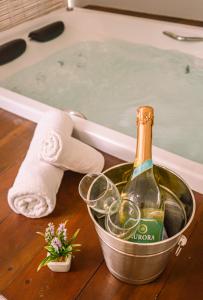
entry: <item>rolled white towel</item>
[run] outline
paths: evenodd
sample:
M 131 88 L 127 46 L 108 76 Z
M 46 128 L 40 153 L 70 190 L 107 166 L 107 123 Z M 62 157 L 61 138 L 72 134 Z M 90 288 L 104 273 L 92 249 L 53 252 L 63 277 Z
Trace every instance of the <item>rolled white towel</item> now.
M 93 148 L 72 137 L 66 138 L 61 132 L 60 134 L 55 131 L 51 131 L 44 140 L 42 144 L 40 154 L 42 160 L 47 162 L 57 167 L 59 167 L 65 170 L 71 170 L 80 173 L 87 173 L 92 172 L 94 173 L 101 172 L 104 166 L 104 158 L 102 154 Z
M 45 216 L 51 213 L 55 207 L 56 201 L 56 196 L 64 173 L 62 169 L 55 167 L 40 160 L 39 155 L 40 147 L 45 136 L 52 130 L 63 131 L 65 136 L 70 136 L 73 128 L 73 123 L 66 113 L 59 110 L 54 110 L 44 114 L 43 118 L 41 119 L 36 128 L 29 148 L 25 158 L 19 170 L 13 185 L 8 192 L 8 202 L 10 206 L 15 212 L 31 218 L 37 218 Z
M 62 132 L 65 137 L 70 137 L 72 133 L 74 124 L 68 113 L 57 109 L 52 109 L 54 110 L 47 111 L 40 120 L 37 126 L 35 132 L 37 129 L 38 133 L 40 130 L 40 134 L 38 137 L 40 143 L 41 143 L 50 131 Z
M 56 195 L 62 179 L 63 175 L 63 170 L 50 165 L 42 161 L 31 161 L 24 161 L 20 168 L 13 186 L 8 193 L 8 202 L 10 206 L 15 212 L 26 216 L 32 218 L 37 218 L 45 216 L 49 214 L 54 210 L 56 202 Z

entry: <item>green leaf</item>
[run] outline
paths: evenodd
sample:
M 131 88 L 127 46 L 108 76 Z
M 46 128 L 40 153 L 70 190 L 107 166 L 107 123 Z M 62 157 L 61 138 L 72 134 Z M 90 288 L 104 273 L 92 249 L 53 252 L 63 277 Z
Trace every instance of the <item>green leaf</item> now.
M 69 243 L 75 240 L 77 237 L 80 230 L 81 229 L 77 229 L 75 233 L 73 235 L 69 242 Z
M 45 235 L 41 232 L 36 232 L 37 234 L 43 236 L 44 238 Z
M 81 247 L 83 245 L 79 244 L 72 244 L 72 247 Z
M 72 245 L 69 245 L 66 250 L 71 252 L 73 248 L 72 249 Z
M 50 252 L 54 251 L 53 247 L 51 246 L 45 246 L 44 248 Z
M 52 256 L 48 256 L 42 260 L 37 269 L 37 272 L 44 266 L 48 264 L 49 262 L 53 261 L 53 257 Z

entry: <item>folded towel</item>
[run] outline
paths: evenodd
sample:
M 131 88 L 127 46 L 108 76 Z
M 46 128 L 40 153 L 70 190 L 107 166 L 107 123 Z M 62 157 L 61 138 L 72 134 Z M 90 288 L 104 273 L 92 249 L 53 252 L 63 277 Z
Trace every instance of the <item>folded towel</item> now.
M 42 144 L 41 151 L 40 150 L 41 159 L 57 167 L 59 167 L 65 170 L 71 170 L 80 173 L 87 173 L 92 172 L 94 173 L 101 172 L 104 166 L 104 159 L 103 155 L 91 147 L 72 137 L 67 138 L 62 133 L 60 134 L 55 131 L 51 131 L 48 135 L 44 140 Z
M 29 148 L 25 158 L 20 168 L 14 183 L 8 194 L 8 202 L 11 208 L 17 213 L 19 213 L 31 218 L 37 218 L 45 216 L 51 213 L 55 207 L 56 201 L 56 197 L 63 175 L 64 171 L 45 162 L 40 160 L 39 155 L 40 147 L 45 136 L 52 130 L 60 132 L 63 131 L 65 136 L 69 137 L 72 132 L 73 127 L 73 123 L 70 117 L 66 113 L 59 110 L 54 110 L 44 114 L 43 118 L 41 119 L 36 128 Z
M 73 126 L 73 122 L 66 112 L 58 110 L 53 110 L 46 113 L 37 125 L 29 148 L 25 158 L 19 170 L 13 185 L 8 192 L 8 202 L 10 206 L 15 212 L 31 218 L 37 218 L 45 216 L 49 214 L 54 210 L 56 203 L 56 196 L 63 176 L 64 170 L 69 169 L 80 173 L 99 172 L 103 169 L 104 163 L 104 158 L 99 152 L 87 145 L 71 137 Z
M 8 202 L 11 208 L 16 212 L 31 218 L 37 218 L 45 216 L 49 214 L 54 210 L 56 202 L 56 195 L 62 179 L 63 174 L 63 170 L 52 166 L 45 163 L 32 160 L 34 161 L 25 161 L 21 166 L 13 186 L 8 193 Z

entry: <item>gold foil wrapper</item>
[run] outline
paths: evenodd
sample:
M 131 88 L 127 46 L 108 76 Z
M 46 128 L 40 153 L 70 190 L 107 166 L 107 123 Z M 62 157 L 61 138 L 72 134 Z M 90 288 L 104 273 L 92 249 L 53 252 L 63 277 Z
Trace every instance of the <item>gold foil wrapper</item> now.
M 137 113 L 137 138 L 136 155 L 134 163 L 134 167 L 141 165 L 144 161 L 153 159 L 152 158 L 152 128 L 154 117 L 154 111 L 152 107 L 148 106 L 142 106 L 138 108 Z
M 152 107 L 150 106 L 142 106 L 137 109 L 137 120 L 136 118 L 137 126 L 141 125 L 139 124 L 144 124 L 142 125 L 149 123 L 152 125 L 153 125 L 154 117 L 154 111 Z

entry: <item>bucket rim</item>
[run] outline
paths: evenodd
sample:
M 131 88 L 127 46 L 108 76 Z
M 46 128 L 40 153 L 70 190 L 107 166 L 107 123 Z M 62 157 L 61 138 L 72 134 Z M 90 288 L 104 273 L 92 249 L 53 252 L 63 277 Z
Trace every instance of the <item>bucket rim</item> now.
M 194 217 L 196 209 L 196 205 L 195 198 L 193 192 L 185 180 L 179 175 L 175 172 L 164 166 L 157 164 L 153 164 L 156 166 L 166 170 L 173 174 L 181 180 L 185 185 L 188 189 L 192 198 L 193 206 L 192 214 L 191 215 L 187 223 L 179 232 L 167 239 L 157 242 L 150 243 L 151 246 L 160 244 L 159 245 L 163 244 L 177 238 L 182 235 L 184 231 L 188 228 L 192 221 Z M 107 235 L 111 238 L 119 242 L 121 242 L 121 241 L 129 245 L 135 244 L 139 247 L 148 247 L 149 245 L 149 243 L 135 243 L 130 241 L 119 239 L 121 238 L 116 237 L 111 234 L 98 224 L 93 216 L 92 212 L 90 207 L 87 206 L 88 211 L 91 218 L 94 224 L 99 227 L 102 232 Z M 123 166 L 124 165 L 128 165 L 132 164 L 131 162 L 128 162 L 124 163 L 118 164 L 107 169 L 103 171 L 104 174 L 112 169 L 115 169 L 115 167 Z

